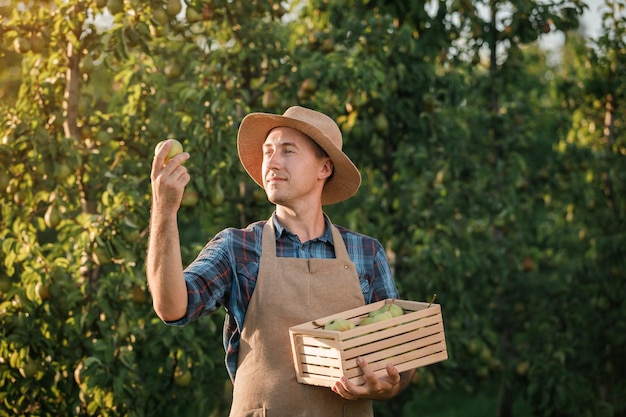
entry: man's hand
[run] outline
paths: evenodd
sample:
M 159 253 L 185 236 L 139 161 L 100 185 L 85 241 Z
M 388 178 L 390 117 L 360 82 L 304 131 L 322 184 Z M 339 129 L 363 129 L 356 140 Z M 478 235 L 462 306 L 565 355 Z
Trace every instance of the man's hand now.
M 357 363 L 364 375 L 365 381 L 364 385 L 356 385 L 349 381 L 347 377 L 343 376 L 332 388 L 333 391 L 344 398 L 351 400 L 361 399 L 362 398 L 376 400 L 386 400 L 392 398 L 404 389 L 409 384 L 414 371 L 410 371 L 401 375 L 393 364 L 387 364 L 386 369 L 387 375 L 378 378 L 363 358 L 357 358 Z
M 153 210 L 162 213 L 167 213 L 176 212 L 180 206 L 184 189 L 190 180 L 187 170 L 182 164 L 189 158 L 189 154 L 185 152 L 180 153 L 169 160 L 165 164 L 165 160 L 174 142 L 169 139 L 158 151 L 154 158 L 152 166 L 151 179 L 153 190 Z

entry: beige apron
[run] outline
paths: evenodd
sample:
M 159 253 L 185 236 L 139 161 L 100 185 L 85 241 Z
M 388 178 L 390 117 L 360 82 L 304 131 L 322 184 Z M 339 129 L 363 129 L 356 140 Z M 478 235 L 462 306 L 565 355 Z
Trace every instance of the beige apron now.
M 297 383 L 292 356 L 288 327 L 363 305 L 363 297 L 355 267 L 349 258 L 343 239 L 335 227 L 331 225 L 336 259 L 309 259 L 277 257 L 275 232 L 272 217 L 263 228 L 262 253 L 257 281 L 246 315 L 242 331 L 231 413 L 230 417 L 336 417 L 347 416 L 364 417 L 373 416 L 371 400 L 345 400 L 329 388 Z

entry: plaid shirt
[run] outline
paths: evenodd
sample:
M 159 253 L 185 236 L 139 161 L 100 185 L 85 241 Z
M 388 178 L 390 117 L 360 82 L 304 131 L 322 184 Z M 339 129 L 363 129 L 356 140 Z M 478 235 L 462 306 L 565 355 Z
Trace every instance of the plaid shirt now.
M 237 364 L 241 332 L 247 308 L 255 286 L 259 268 L 262 245 L 262 231 L 266 221 L 261 221 L 250 224 L 246 229 L 228 228 L 216 235 L 203 249 L 195 260 L 186 268 L 184 273 L 188 291 L 188 309 L 186 317 L 167 324 L 182 325 L 213 312 L 223 306 L 227 312 L 223 332 L 223 341 L 226 354 L 226 364 L 229 375 L 234 380 Z M 378 241 L 367 236 L 353 232 L 340 226 L 336 226 L 345 242 L 348 253 L 356 268 L 364 298 L 366 304 L 389 298 L 398 298 L 398 292 L 394 282 L 384 249 Z M 316 258 L 335 258 L 332 235 L 329 227 L 330 221 L 326 217 L 326 230 L 322 236 L 302 244 L 298 237 L 274 221 L 277 241 L 276 246 L 277 257 Z

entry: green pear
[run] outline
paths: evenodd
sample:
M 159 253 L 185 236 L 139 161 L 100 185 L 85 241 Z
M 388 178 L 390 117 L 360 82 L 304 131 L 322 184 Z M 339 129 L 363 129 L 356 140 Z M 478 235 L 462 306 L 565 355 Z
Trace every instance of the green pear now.
M 50 228 L 56 228 L 59 224 L 62 218 L 61 211 L 54 205 L 50 205 L 47 209 L 44 215 L 44 221 L 46 225 Z
M 174 139 L 170 139 L 174 142 L 173 143 L 168 153 L 165 158 L 165 161 L 166 165 L 168 161 L 175 156 L 184 151 L 181 143 L 178 140 Z M 167 142 L 167 140 L 163 140 L 156 145 L 155 150 L 155 155 L 158 154 L 163 145 Z
M 360 326 L 376 323 L 393 318 L 392 314 L 388 311 L 384 311 L 377 314 L 373 316 L 369 316 L 362 320 L 359 325 Z
M 124 11 L 123 1 L 119 0 L 108 0 L 106 5 L 112 15 L 115 15 Z
M 166 7 L 166 11 L 169 16 L 172 17 L 176 17 L 181 10 L 182 9 L 182 5 L 180 0 L 168 0 Z
M 324 326 L 324 330 L 343 331 L 349 330 L 355 327 L 354 323 L 346 319 L 339 318 L 328 321 Z
M 389 310 L 393 317 L 398 317 L 403 315 L 404 313 L 403 309 L 400 306 L 396 304 L 391 304 Z
M 386 304 L 382 307 L 369 313 L 369 316 L 372 317 L 380 314 L 386 312 L 390 312 L 392 316 L 393 317 L 397 317 L 403 315 L 404 313 L 403 309 L 399 306 L 393 303 L 388 303 L 390 304 Z

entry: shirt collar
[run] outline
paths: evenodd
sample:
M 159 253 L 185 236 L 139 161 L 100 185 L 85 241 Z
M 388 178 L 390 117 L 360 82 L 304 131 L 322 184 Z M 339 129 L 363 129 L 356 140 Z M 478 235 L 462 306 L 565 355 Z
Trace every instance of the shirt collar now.
M 276 237 L 277 241 L 283 235 L 292 239 L 299 240 L 296 235 L 291 232 L 280 223 L 275 215 L 272 216 L 272 218 Z M 331 224 L 329 219 L 326 214 L 324 214 L 325 228 L 324 233 L 319 237 L 312 240 L 319 241 L 333 245 L 333 241 L 331 229 Z

